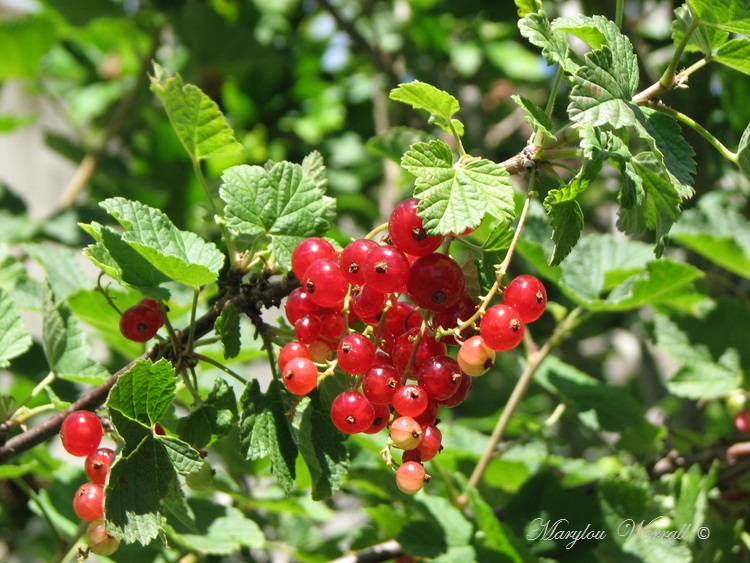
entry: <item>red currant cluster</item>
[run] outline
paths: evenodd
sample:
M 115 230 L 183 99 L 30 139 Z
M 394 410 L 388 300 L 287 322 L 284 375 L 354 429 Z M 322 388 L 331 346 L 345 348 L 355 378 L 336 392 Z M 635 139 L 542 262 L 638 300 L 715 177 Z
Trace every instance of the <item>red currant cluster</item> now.
M 131 341 L 140 342 L 146 342 L 155 336 L 157 332 L 164 324 L 164 320 L 157 301 L 149 298 L 143 298 L 139 303 L 127 309 L 122 315 L 120 319 L 120 330 L 123 336 Z
M 522 341 L 525 323 L 538 319 L 546 306 L 546 293 L 541 283 L 531 276 L 520 276 L 507 286 L 502 303 L 486 310 L 466 295 L 464 271 L 450 256 L 437 250 L 450 244 L 444 236 L 427 234 L 417 213 L 418 200 L 411 198 L 398 204 L 388 222 L 388 235 L 382 243 L 367 238 L 355 240 L 339 252 L 326 240 L 314 237 L 301 242 L 292 253 L 292 270 L 302 284 L 286 298 L 285 315 L 294 328 L 296 340 L 282 347 L 278 360 L 284 384 L 293 394 L 304 395 L 316 388 L 319 377 L 329 375 L 336 366 L 352 377 L 352 387 L 335 398 L 331 407 L 331 420 L 344 433 L 376 433 L 388 426 L 391 435 L 383 456 L 391 466 L 396 466 L 390 454 L 390 446 L 404 450 L 402 462 L 396 472 L 396 483 L 404 493 L 415 494 L 429 478 L 422 465 L 441 450 L 442 435 L 437 426 L 438 408 L 458 406 L 467 396 L 474 376 L 483 374 L 493 365 L 496 351 L 510 350 Z M 461 344 L 456 360 L 448 354 L 448 346 Z M 335 348 L 335 360 L 329 360 L 329 352 Z M 328 366 L 325 372 L 319 374 L 318 365 Z M 471 336 L 479 325 L 479 335 Z
M 87 529 L 87 534 L 90 550 L 96 554 L 107 555 L 114 553 L 119 546 L 120 540 L 106 532 L 103 519 L 104 511 L 104 487 L 109 469 L 114 457 L 114 450 L 99 446 L 105 431 L 98 416 L 90 411 L 80 410 L 72 413 L 66 417 L 61 426 L 60 435 L 63 447 L 72 455 L 85 458 L 84 470 L 91 481 L 80 486 L 73 499 L 73 509 L 78 517 L 90 523 Z

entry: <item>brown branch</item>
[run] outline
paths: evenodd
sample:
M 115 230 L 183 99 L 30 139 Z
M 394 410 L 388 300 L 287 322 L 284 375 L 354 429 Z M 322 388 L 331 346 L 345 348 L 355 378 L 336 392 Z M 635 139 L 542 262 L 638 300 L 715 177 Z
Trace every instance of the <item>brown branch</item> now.
M 67 415 L 77 410 L 87 410 L 94 411 L 104 404 L 111 389 L 121 375 L 129 370 L 135 363 L 148 359 L 154 360 L 164 355 L 171 347 L 171 342 L 165 342 L 154 346 L 142 355 L 119 370 L 105 382 L 84 395 L 64 410 L 57 413 L 45 421 L 9 439 L 0 446 L 0 465 L 6 463 L 27 450 L 52 438 L 59 432 L 61 424 Z M 194 338 L 202 337 L 211 331 L 225 303 L 230 300 L 242 311 L 255 310 L 261 305 L 265 307 L 277 306 L 282 298 L 299 284 L 293 276 L 272 281 L 263 277 L 243 286 L 241 290 L 230 298 L 221 300 L 204 315 L 196 320 L 194 331 Z M 187 341 L 188 330 L 180 332 L 183 346 Z
M 328 563 L 378 563 L 388 561 L 404 555 L 401 545 L 395 540 L 390 540 L 385 542 L 371 546 L 362 550 L 345 555 Z

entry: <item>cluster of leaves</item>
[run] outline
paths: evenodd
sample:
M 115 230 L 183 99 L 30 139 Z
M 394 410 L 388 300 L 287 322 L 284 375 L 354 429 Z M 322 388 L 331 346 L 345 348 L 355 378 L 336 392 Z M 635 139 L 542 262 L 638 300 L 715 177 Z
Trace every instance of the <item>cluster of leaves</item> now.
M 91 189 L 99 207 L 36 226 L 18 205 L 3 206 L 15 248 L 0 246 L 0 369 L 12 368 L 12 383 L 0 398 L 3 440 L 23 437 L 22 425 L 48 410 L 61 411 L 79 398 L 81 384 L 109 390 L 105 408 L 121 447 L 107 484 L 107 529 L 128 543 L 114 559 L 130 560 L 161 552 L 160 535 L 181 552 L 222 556 L 285 543 L 298 560 L 320 561 L 339 556 L 342 538 L 352 550 L 395 539 L 401 552 L 437 561 L 529 560 L 570 556 L 651 561 L 729 558 L 738 551 L 744 531 L 727 491 L 745 492 L 749 484 L 714 461 L 735 437 L 721 399 L 745 385 L 748 368 L 750 308 L 743 296 L 750 279 L 750 224 L 742 211 L 747 195 L 740 189 L 703 193 L 693 208 L 680 212 L 694 194 L 695 157 L 679 126 L 685 116 L 655 101 L 711 61 L 748 75 L 747 4 L 732 0 L 716 5 L 694 0 L 676 10 L 670 39 L 678 50 L 701 56 L 698 65 L 640 92 L 639 59 L 620 26 L 601 16 L 550 17 L 537 1 L 517 1 L 520 32 L 558 71 L 546 105 L 527 91 L 512 98 L 530 128 L 503 163 L 484 157 L 470 106 L 424 81 L 391 86 L 390 99 L 429 112 L 433 135 L 401 126 L 380 133 L 366 144 L 372 152 L 400 163 L 406 188 L 420 199 L 419 211 L 429 232 L 445 234 L 476 228 L 463 264 L 476 275 L 474 293 L 487 292 L 508 247 L 515 252 L 512 269 L 536 270 L 550 289 L 551 311 L 534 331 L 535 340 L 560 344 L 559 325 L 571 336 L 556 356 L 507 354 L 442 428 L 447 449 L 434 463 L 439 478 L 415 498 L 401 497 L 379 455 L 382 439 L 360 436 L 346 440 L 330 424 L 326 408 L 342 383 L 332 376 L 310 397 L 295 401 L 275 379 L 263 386 L 248 363 L 271 352 L 280 328 L 258 322 L 259 302 L 248 303 L 246 294 L 288 273 L 292 248 L 306 236 L 326 236 L 345 241 L 340 217 L 362 204 L 361 227 L 371 228 L 376 211 L 362 192 L 370 174 L 363 171 L 347 194 L 343 142 L 322 147 L 333 167 L 326 169 L 320 152 L 286 147 L 272 162 L 270 145 L 255 153 L 249 149 L 264 135 L 256 129 L 239 134 L 229 125 L 254 112 L 229 79 L 220 106 L 203 90 L 155 66 L 149 83 L 171 122 L 172 134 L 148 103 L 138 110 L 167 147 L 181 144 L 186 155 L 148 161 L 150 143 L 134 134 L 129 140 L 137 172 L 153 167 L 154 184 L 173 168 L 195 172 L 182 194 L 153 195 L 136 189 L 108 190 L 126 174 L 92 178 Z M 43 447 L 30 449 L 0 468 L 0 477 L 26 492 L 31 510 L 45 515 L 56 538 L 74 538 L 76 525 L 69 503 L 79 475 Z M 62 5 L 9 27 L 13 54 L 0 62 L 0 76 L 36 76 L 36 62 L 48 54 L 58 78 L 73 64 L 54 47 L 57 38 L 88 17 Z M 266 19 L 250 43 L 270 57 L 274 50 L 259 31 L 279 36 L 296 14 L 260 1 L 252 10 L 218 2 L 212 8 L 197 2 L 173 13 L 176 29 L 190 29 L 190 21 L 230 27 L 251 12 Z M 117 334 L 117 312 L 145 295 L 169 305 L 168 338 L 146 352 Z M 312 102 L 307 115 L 276 118 L 304 142 L 318 142 L 333 130 L 330 99 L 343 86 L 311 86 L 303 53 L 298 86 Z M 508 429 L 502 455 L 492 458 L 475 486 L 466 480 L 486 453 L 489 433 L 510 395 L 514 377 L 537 359 L 534 384 Z M 484 85 L 467 52 L 498 61 L 498 36 L 455 43 L 458 74 Z M 137 73 L 148 35 L 138 28 L 124 76 L 99 95 L 99 119 Z M 182 478 L 200 470 L 202 449 L 218 470 L 214 486 L 234 502 L 220 504 L 211 492 L 185 494 Z M 606 533 L 593 541 L 534 536 L 540 522 L 560 520 L 572 531 L 589 527 Z M 366 520 L 359 530 L 323 533 L 322 525 L 353 499 Z M 83 253 L 114 285 L 103 290 L 75 261 L 80 239 L 69 230 L 77 221 L 90 238 Z M 653 230 L 657 246 L 595 231 L 597 214 L 616 215 L 618 228 L 630 235 Z M 611 353 L 585 351 L 614 349 L 633 332 L 643 361 L 634 368 Z M 446 7 L 427 2 L 407 36 L 414 43 Z M 748 175 L 750 132 L 744 119 L 738 152 L 719 152 Z M 118 170 L 114 158 L 95 145 L 76 147 L 50 139 L 77 159 L 81 148 L 100 159 L 102 171 Z M 658 532 L 693 527 L 688 538 L 622 534 L 624 521 Z M 97 330 L 112 357 L 93 361 L 83 323 Z M 509 176 L 527 170 L 532 190 L 525 211 Z M 21 315 L 23 308 L 42 312 L 41 336 L 33 339 Z M 100 20 L 91 20 L 91 45 L 108 45 Z M 26 258 L 43 265 L 46 280 L 38 283 L 27 274 Z M 221 60 L 219 46 L 203 47 L 193 38 L 192 51 Z M 567 107 L 556 104 L 560 82 L 569 85 Z M 584 54 L 572 50 L 568 35 L 589 45 Z M 204 192 L 209 220 L 192 205 Z M 512 223 L 517 216 L 525 222 L 514 247 Z M 616 173 L 616 209 L 605 187 Z M 627 384 L 616 383 L 613 364 L 626 371 Z M 18 539 L 19 550 L 46 542 Z M 132 29 L 118 10 L 115 26 Z M 702 525 L 711 530 L 708 541 L 695 534 Z M 382 64 L 388 54 L 375 48 L 371 54 Z M 576 166 L 563 178 L 555 168 Z M 168 434 L 153 432 L 159 422 Z

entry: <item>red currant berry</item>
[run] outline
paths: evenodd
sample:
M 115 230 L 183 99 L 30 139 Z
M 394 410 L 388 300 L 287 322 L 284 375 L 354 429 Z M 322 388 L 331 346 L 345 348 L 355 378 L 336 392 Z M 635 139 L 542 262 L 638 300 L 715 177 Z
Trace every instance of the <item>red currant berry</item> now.
M 524 334 L 524 324 L 520 319 L 516 310 L 506 305 L 496 305 L 487 310 L 480 323 L 480 334 L 485 344 L 496 351 L 507 351 L 515 347 L 522 341 Z
M 104 484 L 111 464 L 114 458 L 114 451 L 110 448 L 102 447 L 97 449 L 86 457 L 84 464 L 84 468 L 87 475 L 92 482 L 100 484 Z
M 63 447 L 72 455 L 80 457 L 87 456 L 98 448 L 104 433 L 103 427 L 99 418 L 96 414 L 91 411 L 79 410 L 68 415 L 64 420 L 61 427 L 60 434 Z
M 87 528 L 86 535 L 90 551 L 95 554 L 106 556 L 113 554 L 119 548 L 120 540 L 106 531 L 104 518 L 100 518 L 90 522 Z
M 519 317 L 524 324 L 532 322 L 538 319 L 543 313 L 545 309 L 547 301 L 547 295 L 544 287 L 540 280 L 533 276 L 529 275 L 523 275 L 515 278 L 508 284 L 503 293 L 502 303 L 515 309 Z
M 364 319 L 374 318 L 376 324 L 377 322 L 376 317 L 382 312 L 385 307 L 387 298 L 385 294 L 370 287 L 366 284 L 352 291 L 351 308 L 359 318 Z
M 297 341 L 291 341 L 283 346 L 280 351 L 278 359 L 278 367 L 282 370 L 288 361 L 292 359 L 301 357 L 306 358 L 310 358 L 310 353 L 308 348 L 303 344 Z
M 156 300 L 149 298 L 144 298 L 137 304 L 139 305 L 148 307 L 153 309 L 161 314 L 159 306 L 159 304 Z
M 412 351 L 419 332 L 419 328 L 414 328 L 405 332 L 397 339 L 393 349 L 392 357 L 394 366 L 399 374 L 403 374 L 407 367 L 409 360 L 412 356 Z M 447 350 L 445 343 L 439 342 L 433 337 L 425 334 L 420 341 L 415 354 L 411 372 L 416 373 L 423 363 L 431 357 L 438 355 L 444 355 Z
M 379 246 L 378 242 L 368 239 L 358 239 L 348 244 L 343 250 L 339 258 L 339 263 L 343 274 L 347 281 L 352 285 L 364 285 L 365 281 L 364 270 L 364 265 L 365 259 L 368 253 Z
M 323 315 L 321 318 L 322 325 L 320 335 L 323 337 L 336 341 L 340 339 L 344 330 L 344 319 L 342 311 L 336 311 Z M 352 315 L 350 315 L 350 322 L 353 322 Z
M 410 269 L 408 261 L 404 253 L 394 246 L 390 245 L 384 245 L 373 249 L 367 254 L 364 265 L 365 283 L 370 285 L 374 289 L 383 293 L 399 292 L 405 289 L 409 276 Z
M 472 377 L 463 372 L 457 391 L 449 399 L 439 402 L 439 406 L 449 408 L 455 407 L 463 402 L 467 397 L 471 389 L 473 382 Z
M 428 405 L 429 397 L 427 393 L 420 387 L 416 385 L 405 385 L 397 389 L 393 397 L 393 406 L 400 415 L 411 417 L 417 417 L 425 411 Z
M 407 286 L 407 292 L 416 305 L 425 309 L 433 311 L 443 310 L 451 307 L 457 303 L 463 295 L 465 287 L 465 277 L 461 268 L 453 259 L 444 254 L 432 254 L 418 258 L 412 265 Z
M 363 380 L 362 389 L 366 397 L 374 404 L 391 404 L 395 391 L 401 386 L 400 379 L 393 365 L 383 364 L 381 365 L 373 365 L 367 372 Z
M 456 303 L 447 309 L 435 312 L 432 321 L 432 326 L 436 328 L 440 327 L 445 330 L 449 330 L 457 327 L 460 323 L 465 321 L 472 317 L 476 311 L 477 306 L 470 297 L 464 296 Z M 448 335 L 441 338 L 441 341 L 446 343 L 446 345 L 455 345 L 458 343 L 453 335 Z M 461 339 L 464 340 L 471 336 L 472 328 L 467 328 L 460 332 Z
M 750 434 L 750 409 L 746 409 L 741 411 L 736 414 L 734 420 L 736 429 L 740 432 L 744 434 Z
M 340 393 L 333 401 L 331 407 L 331 419 L 335 426 L 341 431 L 348 434 L 354 434 L 362 432 L 371 426 L 375 417 L 375 411 L 373 406 L 365 396 L 357 391 L 350 390 Z
M 298 341 L 304 344 L 310 344 L 316 341 L 320 335 L 323 325 L 321 318 L 316 315 L 304 315 L 294 323 L 294 329 L 295 335 Z
M 414 461 L 407 461 L 400 466 L 396 472 L 396 483 L 398 488 L 405 494 L 414 494 L 423 488 L 424 484 L 430 481 L 430 476 L 426 474 L 425 470 L 421 463 Z
M 305 272 L 302 281 L 302 285 L 315 303 L 322 307 L 339 307 L 343 302 L 349 288 L 349 284 L 344 277 L 338 265 L 334 260 L 326 259 L 319 259 L 312 263 Z
M 383 404 L 374 404 L 373 407 L 375 412 L 375 416 L 371 425 L 363 432 L 367 434 L 374 434 L 379 432 L 386 427 L 390 418 L 390 406 Z
M 126 310 L 121 316 L 119 325 L 122 335 L 129 340 L 137 342 L 145 342 L 153 338 L 159 329 L 164 323 L 161 313 L 149 306 L 141 305 L 136 305 Z
M 432 460 L 438 452 L 442 450 L 442 434 L 436 426 L 432 425 L 427 425 L 422 427 L 423 431 L 423 435 L 422 439 L 417 447 L 422 462 Z
M 302 281 L 307 268 L 314 262 L 319 259 L 336 260 L 336 251 L 331 243 L 323 239 L 316 237 L 312 237 L 302 241 L 297 245 L 292 253 L 291 261 L 293 272 L 298 280 Z
M 396 339 L 409 329 L 420 327 L 423 320 L 422 314 L 411 304 L 401 301 L 397 301 L 385 314 L 385 327 Z
M 411 450 L 417 448 L 423 437 L 423 432 L 421 427 L 412 417 L 406 416 L 401 416 L 393 420 L 390 426 L 390 438 L 393 446 L 400 449 L 407 450 Z
M 440 235 L 428 235 L 423 226 L 423 221 L 417 214 L 419 200 L 413 197 L 403 201 L 394 208 L 389 220 L 389 233 L 394 245 L 407 255 L 424 256 L 432 253 L 442 244 L 444 237 Z
M 317 368 L 310 358 L 298 357 L 290 360 L 285 364 L 282 374 L 282 380 L 284 384 L 291 393 L 298 395 L 306 395 L 315 389 L 317 385 L 318 373 Z
M 477 335 L 470 338 L 461 345 L 457 354 L 457 360 L 460 367 L 463 372 L 471 376 L 480 376 L 487 372 L 494 364 L 496 356 L 496 352 L 486 344 L 481 336 Z
M 310 355 L 310 359 L 315 363 L 324 363 L 328 360 L 328 356 L 331 349 L 329 345 L 323 341 L 317 340 L 319 341 L 314 342 L 308 346 L 309 351 Z
M 417 373 L 417 377 L 418 385 L 425 390 L 430 398 L 437 401 L 445 400 L 449 398 L 457 391 L 462 375 L 459 365 L 453 358 L 445 355 L 441 355 L 430 358 L 422 364 Z
M 303 288 L 299 287 L 292 290 L 286 299 L 284 307 L 287 320 L 292 324 L 306 315 L 320 315 L 321 309 L 312 299 L 310 295 Z
M 83 520 L 88 521 L 93 521 L 102 517 L 104 513 L 104 490 L 102 484 L 93 483 L 89 482 L 81 485 L 75 494 L 73 501 L 73 507 L 77 516 Z
M 361 334 L 357 333 L 352 333 L 343 338 L 338 345 L 337 354 L 338 364 L 344 372 L 351 374 L 359 374 L 364 373 L 371 367 L 375 354 L 375 349 L 374 345 L 368 338 Z
M 439 409 L 439 404 L 437 401 L 429 400 L 427 406 L 423 412 L 417 416 L 413 417 L 421 426 L 433 425 L 437 423 L 437 417 Z
M 402 464 L 410 461 L 415 462 L 421 463 L 421 458 L 419 452 L 417 448 L 410 450 L 404 450 L 402 456 Z

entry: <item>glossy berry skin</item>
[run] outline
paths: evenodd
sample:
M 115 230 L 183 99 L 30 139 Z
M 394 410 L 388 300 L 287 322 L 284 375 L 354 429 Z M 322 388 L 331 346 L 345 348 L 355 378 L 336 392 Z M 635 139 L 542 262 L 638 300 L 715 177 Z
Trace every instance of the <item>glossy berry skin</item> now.
M 401 301 L 397 301 L 385 314 L 385 327 L 396 339 L 405 332 L 413 328 L 419 328 L 423 320 L 422 314 L 412 304 Z
M 358 239 L 348 244 L 343 250 L 339 258 L 340 267 L 345 278 L 352 285 L 357 285 L 361 286 L 365 284 L 364 265 L 365 258 L 369 252 L 379 246 L 378 242 L 368 239 Z
M 417 417 L 425 411 L 428 405 L 429 400 L 429 396 L 421 387 L 414 385 L 406 385 L 398 388 L 394 394 L 393 401 L 393 406 L 400 415 L 411 417 Z
M 95 554 L 105 556 L 113 554 L 119 548 L 120 540 L 106 531 L 104 518 L 100 518 L 90 522 L 86 531 L 86 535 L 90 551 Z
M 104 433 L 103 427 L 97 415 L 91 411 L 79 410 L 68 415 L 63 421 L 60 432 L 61 440 L 64 447 L 71 455 L 82 457 L 88 456 L 98 448 Z
M 406 254 L 417 256 L 424 256 L 432 253 L 439 248 L 445 238 L 440 235 L 428 235 L 423 226 L 423 221 L 417 214 L 419 200 L 415 198 L 409 198 L 396 206 L 392 212 L 389 221 L 389 233 L 394 245 Z
M 338 265 L 334 260 L 326 259 L 319 259 L 312 263 L 305 272 L 302 280 L 302 286 L 310 296 L 313 302 L 322 307 L 339 307 L 343 302 L 349 288 L 349 284 L 344 277 Z
M 302 241 L 297 245 L 292 253 L 291 259 L 293 272 L 298 280 L 302 281 L 307 268 L 314 262 L 319 259 L 336 260 L 336 251 L 332 244 L 324 239 L 316 237 L 312 237 Z
M 423 427 L 436 424 L 440 404 L 436 401 L 430 399 L 427 404 L 425 410 L 420 414 L 412 418 L 417 422 Z
M 87 475 L 92 482 L 104 485 L 111 464 L 114 458 L 114 451 L 110 448 L 102 447 L 97 449 L 86 457 L 84 464 L 84 468 Z
M 191 489 L 197 491 L 209 489 L 213 483 L 214 470 L 211 467 L 205 460 L 203 460 L 199 469 L 187 474 L 185 478 L 186 485 Z
M 374 404 L 373 407 L 375 412 L 375 416 L 371 425 L 363 432 L 367 434 L 374 434 L 379 432 L 386 427 L 390 418 L 390 407 L 385 404 Z
M 341 337 L 344 329 L 344 319 L 343 314 L 339 311 L 334 311 L 321 316 L 321 322 L 322 324 L 320 334 L 321 336 L 337 342 Z M 350 322 L 354 322 L 353 315 L 350 314 Z
M 434 313 L 432 321 L 432 326 L 436 329 L 439 327 L 446 330 L 452 329 L 458 326 L 458 324 L 471 318 L 476 311 L 477 305 L 470 297 L 464 296 L 459 301 L 449 308 Z M 450 346 L 458 343 L 453 335 L 442 336 L 441 341 Z M 460 335 L 462 340 L 469 338 L 474 330 L 470 327 L 461 331 Z
M 384 365 L 373 365 L 367 372 L 363 380 L 362 387 L 363 392 L 368 399 L 374 404 L 391 404 L 396 390 L 401 386 L 400 379 L 394 367 L 386 364 Z
M 750 409 L 742 410 L 735 415 L 734 420 L 735 426 L 738 431 L 744 434 L 750 434 Z
M 465 276 L 460 266 L 451 258 L 444 254 L 432 254 L 418 258 L 412 265 L 406 291 L 416 305 L 425 309 L 433 311 L 439 311 L 452 307 L 463 297 L 465 286 Z
M 410 267 L 406 255 L 393 245 L 379 246 L 368 253 L 364 263 L 365 283 L 369 285 L 374 289 L 383 293 L 400 292 L 404 290 L 409 279 Z
M 375 346 L 368 338 L 361 334 L 357 333 L 353 333 L 344 337 L 338 344 L 337 353 L 338 364 L 341 369 L 349 374 L 361 374 L 366 372 L 372 364 L 375 354 Z
M 439 406 L 449 408 L 455 407 L 463 402 L 467 397 L 473 384 L 472 377 L 463 372 L 457 391 L 450 398 L 439 402 Z
M 314 390 L 317 386 L 318 372 L 317 368 L 310 358 L 298 357 L 290 360 L 285 364 L 282 374 L 282 380 L 287 389 L 292 393 L 296 395 L 305 395 Z
M 318 315 L 304 315 L 294 323 L 294 330 L 296 339 L 303 344 L 310 344 L 316 341 L 320 335 L 323 325 L 321 318 Z
M 411 450 L 417 448 L 423 437 L 423 432 L 422 428 L 412 417 L 406 416 L 396 417 L 391 424 L 390 429 L 390 437 L 392 445 L 397 448 L 405 450 Z
M 496 351 L 507 351 L 512 349 L 518 345 L 522 340 L 524 335 L 524 325 L 517 314 L 516 310 L 506 305 L 501 304 L 489 308 L 482 319 L 480 326 L 480 335 L 487 346 Z
M 313 301 L 311 295 L 306 292 L 301 286 L 291 291 L 287 297 L 284 306 L 286 318 L 292 325 L 301 318 L 307 315 L 314 315 L 319 316 L 322 308 Z
M 422 464 L 415 461 L 407 461 L 400 466 L 396 472 L 396 483 L 398 488 L 405 494 L 414 494 L 423 488 L 424 484 L 429 481 L 429 477 L 426 473 Z
M 458 363 L 451 357 L 444 355 L 432 357 L 422 364 L 417 373 L 417 381 L 419 386 L 425 390 L 430 399 L 437 401 L 449 399 L 458 389 L 462 374 Z
M 160 312 L 152 307 L 145 305 L 136 305 L 126 310 L 121 316 L 119 326 L 122 335 L 129 340 L 137 342 L 145 342 L 153 338 L 159 329 L 163 326 L 164 322 Z
M 457 360 L 460 367 L 463 372 L 471 376 L 480 376 L 487 372 L 494 364 L 496 357 L 496 352 L 486 344 L 481 336 L 477 335 L 470 338 L 463 342 L 457 354 Z
M 101 484 L 88 482 L 80 486 L 74 496 L 73 503 L 74 510 L 77 516 L 83 520 L 88 521 L 93 521 L 102 517 L 104 513 L 104 490 Z
M 357 391 L 353 390 L 349 390 L 341 393 L 333 400 L 330 413 L 332 422 L 341 431 L 348 434 L 354 434 L 363 432 L 371 426 L 375 417 L 375 411 L 373 406 L 365 396 Z
M 537 320 L 543 313 L 546 307 L 547 299 L 546 291 L 540 280 L 533 276 L 529 275 L 522 275 L 515 278 L 508 284 L 503 293 L 502 303 L 515 309 L 522 322 L 526 324 Z
M 290 341 L 281 348 L 278 359 L 278 367 L 282 370 L 288 361 L 292 359 L 301 357 L 306 358 L 310 358 L 310 351 L 305 345 L 297 341 Z
M 397 339 L 393 349 L 392 356 L 393 364 L 399 374 L 403 374 L 407 368 L 410 357 L 415 344 L 414 340 L 417 336 L 419 332 L 419 328 L 414 328 L 405 332 Z M 438 355 L 444 355 L 448 349 L 443 342 L 439 342 L 433 337 L 428 335 L 424 335 L 418 344 L 417 349 L 411 369 L 411 373 L 416 373 L 424 362 L 431 357 Z
M 435 425 L 427 425 L 422 427 L 423 431 L 423 435 L 422 439 L 417 447 L 422 462 L 428 461 L 434 458 L 437 453 L 442 449 L 442 433 Z
M 328 359 L 328 355 L 331 349 L 329 345 L 325 342 L 319 340 L 314 342 L 308 346 L 309 354 L 312 361 L 316 363 L 325 363 Z
M 385 294 L 366 284 L 352 291 L 351 305 L 351 309 L 359 318 L 364 320 L 372 318 L 377 326 L 377 318 L 385 307 L 387 298 Z

